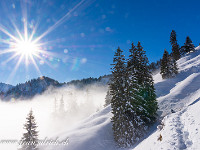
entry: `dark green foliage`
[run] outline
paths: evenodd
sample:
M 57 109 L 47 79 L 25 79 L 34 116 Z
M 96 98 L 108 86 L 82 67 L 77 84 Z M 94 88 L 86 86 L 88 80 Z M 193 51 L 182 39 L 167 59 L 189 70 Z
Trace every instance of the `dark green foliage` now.
M 149 65 L 149 69 L 152 73 L 156 71 L 160 68 L 161 60 L 162 59 L 159 60 L 155 62 L 150 63 Z
M 20 149 L 25 150 L 35 150 L 37 149 L 38 139 L 38 135 L 37 126 L 35 121 L 35 117 L 33 115 L 33 111 L 31 110 L 28 115 L 26 119 L 27 119 L 27 121 L 24 126 L 24 128 L 26 131 L 26 133 L 24 133 L 22 138 L 21 140 L 22 148 Z
M 172 55 L 175 60 L 176 60 L 180 59 L 181 55 L 180 54 L 180 48 L 177 42 L 176 35 L 176 33 L 173 29 L 170 36 L 170 42 L 172 46 Z
M 88 85 L 90 84 L 97 83 L 99 80 L 97 78 L 93 78 L 92 77 L 88 78 L 79 80 L 73 80 L 65 84 L 70 85 L 71 85 L 75 86 L 79 88 L 83 88 Z
M 156 119 L 157 114 L 156 113 L 158 108 L 152 76 L 148 64 L 148 60 L 142 47 L 139 41 L 137 47 L 132 44 L 132 48 L 130 50 L 130 55 L 126 66 L 124 55 L 122 55 L 122 51 L 119 47 L 114 55 L 112 73 L 112 81 L 110 84 L 110 92 L 112 96 L 111 102 L 111 106 L 113 115 L 112 119 L 113 125 L 113 131 L 115 140 L 120 147 L 126 147 L 132 145 L 139 140 L 147 129 L 149 125 L 153 123 Z
M 148 125 L 152 123 L 156 120 L 156 113 L 158 108 L 157 104 L 156 97 L 153 80 L 152 75 L 148 67 L 148 62 L 149 64 L 148 58 L 147 58 L 144 50 L 139 41 L 137 47 L 138 55 L 137 64 L 135 68 L 135 74 L 136 80 L 139 85 L 138 92 L 139 90 L 139 96 L 142 97 L 140 107 L 143 108 L 143 111 L 141 112 L 142 118 L 146 125 Z
M 175 60 L 172 56 L 171 57 L 165 48 L 164 52 L 163 57 L 161 61 L 161 69 L 160 74 L 161 74 L 163 79 L 171 78 L 177 75 L 175 74 L 178 74 L 178 69 L 177 64 Z
M 195 51 L 195 47 L 193 43 L 192 42 L 192 41 L 188 35 L 186 38 L 185 44 L 184 42 L 184 46 L 181 47 L 181 54 L 183 55 L 187 53 L 194 52 Z
M 125 104 L 126 100 L 125 91 L 125 79 L 124 75 L 126 72 L 125 59 L 123 54 L 122 56 L 122 52 L 124 52 L 119 48 L 118 48 L 114 55 L 112 71 L 112 76 L 110 86 L 110 90 L 112 97 L 111 101 L 111 105 L 113 116 L 111 119 L 111 120 L 113 123 L 113 128 L 114 138 L 120 147 L 124 147 L 128 145 L 126 144 L 129 143 L 129 139 L 127 139 L 127 135 L 129 127 L 127 124 L 128 123 L 127 118 L 127 117 L 125 114 Z
M 169 78 L 170 71 L 168 70 L 170 70 L 169 67 L 168 63 L 170 55 L 169 57 L 169 54 L 165 48 L 164 52 L 161 62 L 161 69 L 160 74 L 161 74 L 163 79 Z

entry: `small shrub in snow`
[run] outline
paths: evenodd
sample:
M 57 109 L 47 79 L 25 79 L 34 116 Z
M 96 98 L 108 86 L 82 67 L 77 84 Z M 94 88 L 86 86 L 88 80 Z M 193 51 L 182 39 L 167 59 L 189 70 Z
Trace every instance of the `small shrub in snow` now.
M 162 141 L 162 135 L 160 134 L 157 140 L 160 141 Z

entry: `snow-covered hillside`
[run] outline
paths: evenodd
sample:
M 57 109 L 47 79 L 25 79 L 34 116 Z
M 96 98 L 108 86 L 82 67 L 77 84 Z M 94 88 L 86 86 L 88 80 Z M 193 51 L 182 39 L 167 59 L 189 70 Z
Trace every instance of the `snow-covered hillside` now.
M 196 52 L 186 55 L 178 61 L 179 73 L 175 78 L 166 80 L 162 80 L 162 79 L 159 73 L 154 75 L 155 85 L 159 107 L 159 111 L 161 118 L 161 120 L 164 124 L 163 128 L 160 132 L 155 126 L 151 130 L 144 140 L 143 140 L 137 145 L 128 149 L 145 150 L 150 150 L 171 149 L 169 150 L 176 149 L 200 149 L 200 132 L 198 131 L 200 128 L 200 120 L 199 116 L 200 112 L 200 68 L 200 47 L 196 47 Z M 57 149 L 84 150 L 104 150 L 102 149 L 110 150 L 117 149 L 113 140 L 112 129 L 110 118 L 112 116 L 110 106 L 91 116 L 87 119 L 81 122 L 75 127 L 62 132 L 53 137 L 59 137 L 59 141 L 68 138 L 70 139 L 68 145 L 62 146 L 57 147 Z M 54 146 L 47 146 L 46 149 L 54 149 Z M 162 137 L 162 141 L 157 140 L 160 134 Z M 171 109 L 175 110 L 175 113 L 171 113 Z

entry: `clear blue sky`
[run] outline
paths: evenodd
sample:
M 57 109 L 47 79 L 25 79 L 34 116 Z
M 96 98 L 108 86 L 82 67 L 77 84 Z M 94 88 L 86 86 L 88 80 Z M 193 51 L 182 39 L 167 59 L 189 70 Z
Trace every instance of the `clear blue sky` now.
M 88 0 L 84 1 L 78 0 L 41 0 L 37 1 L 33 0 L 8 0 L 4 1 L 0 1 L 0 26 L 10 33 L 17 37 L 17 31 L 12 24 L 12 22 L 16 25 L 21 33 L 23 33 L 23 21 L 26 13 L 27 14 L 28 30 L 31 31 L 34 26 L 38 23 L 37 29 L 34 38 L 36 38 L 47 30 L 57 22 L 64 16 L 65 16 L 50 32 L 39 41 L 47 43 L 41 47 L 46 51 L 54 54 L 45 56 L 41 54 L 41 58 L 33 57 L 41 73 L 39 73 L 32 62 L 26 67 L 23 59 L 16 71 L 13 71 L 20 57 L 18 56 L 4 64 L 5 61 L 12 57 L 13 53 L 0 54 L 0 82 L 6 82 L 14 85 L 42 75 L 53 78 L 61 82 L 90 77 L 99 77 L 100 75 L 109 74 L 114 52 L 119 45 L 127 57 L 129 55 L 128 50 L 131 46 L 131 42 L 137 43 L 137 41 L 141 41 L 142 45 L 146 51 L 150 62 L 155 61 L 161 58 L 165 48 L 169 51 L 171 51 L 169 40 L 170 33 L 173 28 L 177 33 L 178 43 L 182 46 L 185 41 L 186 36 L 189 35 L 196 46 L 200 43 L 199 37 L 200 33 L 200 13 L 199 9 L 200 5 L 200 0 L 131 0 Z M 6 47 L 5 40 L 10 41 L 10 37 L 4 33 L 0 31 L 0 52 L 9 47 L 8 43 Z

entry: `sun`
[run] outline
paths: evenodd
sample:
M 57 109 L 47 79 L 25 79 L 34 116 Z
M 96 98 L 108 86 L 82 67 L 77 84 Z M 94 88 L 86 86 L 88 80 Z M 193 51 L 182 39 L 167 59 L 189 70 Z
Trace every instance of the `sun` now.
M 37 44 L 31 41 L 27 40 L 22 40 L 17 42 L 13 44 L 10 45 L 15 49 L 15 51 L 21 55 L 28 56 L 36 55 L 39 51 L 40 48 L 39 47 Z
M 35 23 L 34 19 L 30 19 L 34 21 L 28 22 L 27 8 L 29 3 L 28 3 L 24 1 L 25 3 L 22 2 L 23 9 L 22 10 L 22 17 L 21 22 L 20 22 L 16 22 L 12 21 L 17 19 L 10 19 L 11 25 L 9 28 L 0 23 L 0 34 L 3 33 L 3 36 L 0 35 L 0 56 L 6 54 L 11 53 L 8 56 L 0 65 L 4 66 L 10 62 L 10 61 L 14 61 L 15 65 L 10 74 L 8 78 L 8 81 L 12 79 L 16 73 L 18 69 L 21 64 L 25 64 L 26 70 L 28 73 L 28 67 L 34 65 L 35 69 L 36 69 L 38 74 L 41 76 L 42 74 L 40 70 L 40 65 L 44 64 L 50 66 L 48 67 L 55 68 L 52 64 L 52 62 L 56 56 L 58 56 L 56 53 L 51 51 L 52 50 L 51 46 L 47 46 L 52 42 L 56 42 L 57 40 L 48 41 L 47 39 L 44 39 L 44 37 L 54 30 L 65 21 L 69 19 L 69 18 L 74 15 L 70 15 L 79 8 L 87 0 L 80 0 L 76 5 L 69 10 L 68 10 L 66 14 L 55 22 L 52 26 L 48 27 L 45 31 L 40 34 L 37 33 L 38 25 L 41 23 L 37 21 Z M 17 25 L 19 23 L 22 28 L 18 28 Z M 8 30 L 12 28 L 13 28 L 14 26 L 14 30 Z M 41 19 L 37 19 L 35 20 L 39 20 Z

